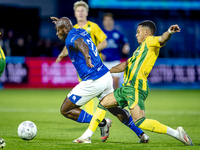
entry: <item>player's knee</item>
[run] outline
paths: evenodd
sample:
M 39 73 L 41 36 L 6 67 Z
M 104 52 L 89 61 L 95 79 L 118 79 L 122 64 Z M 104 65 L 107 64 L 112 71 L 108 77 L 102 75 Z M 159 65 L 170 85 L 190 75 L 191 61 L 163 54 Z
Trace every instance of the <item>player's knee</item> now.
M 122 123 L 129 119 L 130 114 L 129 113 L 127 110 L 119 108 L 120 107 L 116 107 L 112 108 L 108 108 L 109 113 L 110 112 L 119 119 Z
M 60 112 L 63 116 L 65 113 L 65 112 L 61 106 L 60 111 Z
M 106 108 L 107 110 L 108 107 L 105 103 L 101 102 L 100 101 L 100 105 Z
M 62 107 L 60 108 L 60 112 L 63 116 L 67 117 L 68 115 L 68 111 L 66 110 Z

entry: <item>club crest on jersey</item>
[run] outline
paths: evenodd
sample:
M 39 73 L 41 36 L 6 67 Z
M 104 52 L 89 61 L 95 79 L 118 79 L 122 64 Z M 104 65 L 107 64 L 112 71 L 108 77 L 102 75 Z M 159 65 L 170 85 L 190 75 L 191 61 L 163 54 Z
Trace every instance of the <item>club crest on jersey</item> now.
M 119 39 L 119 34 L 116 32 L 113 33 L 113 38 L 118 39 Z
M 134 56 L 138 56 L 140 51 L 141 50 L 136 50 L 133 54 Z

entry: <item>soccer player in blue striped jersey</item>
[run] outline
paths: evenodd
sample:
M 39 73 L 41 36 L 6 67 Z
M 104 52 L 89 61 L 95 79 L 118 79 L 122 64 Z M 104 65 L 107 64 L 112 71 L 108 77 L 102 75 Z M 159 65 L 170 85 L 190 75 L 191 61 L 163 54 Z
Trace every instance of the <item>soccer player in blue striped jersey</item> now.
M 96 97 L 100 100 L 104 99 L 108 95 L 113 92 L 113 83 L 111 75 L 108 69 L 102 62 L 95 45 L 92 41 L 90 36 L 86 30 L 82 29 L 74 29 L 70 19 L 63 17 L 56 22 L 56 26 L 57 34 L 58 38 L 64 42 L 69 52 L 69 56 L 79 75 L 82 80 L 77 86 L 75 86 L 67 96 L 62 105 L 60 110 L 62 115 L 68 118 L 76 121 L 82 123 L 89 123 L 93 116 L 84 111 L 80 107 L 87 103 L 92 98 Z M 140 129 L 135 126 L 131 117 L 121 108 L 116 107 L 108 110 L 116 116 L 122 122 L 134 131 L 139 137 L 143 142 L 148 142 L 148 138 L 145 141 L 144 137 L 149 137 Z M 107 118 L 105 119 L 101 118 L 102 121 L 99 126 L 101 131 L 101 138 L 104 143 L 107 139 L 109 134 L 109 129 L 111 125 L 111 120 Z M 105 114 L 101 116 L 105 116 L 106 110 L 100 104 L 96 111 L 97 114 Z M 81 143 L 91 143 L 91 139 L 83 138 L 85 140 L 78 139 L 73 142 Z M 93 135 L 93 127 L 87 130 Z

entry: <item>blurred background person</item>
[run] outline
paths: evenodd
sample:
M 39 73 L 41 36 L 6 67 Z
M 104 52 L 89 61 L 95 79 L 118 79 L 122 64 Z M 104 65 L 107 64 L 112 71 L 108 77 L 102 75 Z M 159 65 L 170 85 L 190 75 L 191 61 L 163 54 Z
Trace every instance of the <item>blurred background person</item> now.
M 23 37 L 19 37 L 17 40 L 12 52 L 12 56 L 25 56 L 26 52 L 25 43 L 25 41 Z
M 52 55 L 53 48 L 52 47 L 52 43 L 50 39 L 46 39 L 45 42 L 45 53 L 47 57 L 51 57 Z
M 104 61 L 104 64 L 110 69 L 114 66 L 118 65 L 120 62 L 121 56 L 122 54 L 127 55 L 128 55 L 130 51 L 130 47 L 127 38 L 117 30 L 114 27 L 114 21 L 113 14 L 111 13 L 104 13 L 103 16 L 103 25 L 104 29 L 103 30 L 104 32 L 107 36 L 107 43 L 108 43 L 106 48 L 102 50 L 102 57 Z M 112 73 L 113 80 L 114 84 L 114 88 L 116 89 L 119 87 L 119 83 L 120 77 L 123 75 L 120 73 Z
M 4 28 L 0 28 L 0 46 L 3 50 L 4 48 L 4 54 L 5 52 L 5 46 L 6 48 L 5 39 L 5 29 Z
M 33 42 L 33 38 L 31 34 L 28 34 L 26 37 L 25 45 L 26 53 L 24 55 L 28 57 L 34 56 L 33 55 L 33 53 L 36 48 L 36 45 L 34 41 Z
M 12 49 L 14 45 L 14 32 L 11 28 L 7 33 L 7 37 L 5 37 L 4 43 L 3 48 L 4 46 L 5 55 L 7 56 L 11 56 L 12 54 Z

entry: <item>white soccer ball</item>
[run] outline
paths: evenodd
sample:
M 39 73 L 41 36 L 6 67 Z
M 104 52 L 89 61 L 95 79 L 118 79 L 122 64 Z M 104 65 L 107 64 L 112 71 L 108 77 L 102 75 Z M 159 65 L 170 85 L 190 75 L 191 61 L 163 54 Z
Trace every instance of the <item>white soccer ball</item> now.
M 4 140 L 4 138 L 3 140 L 0 136 L 0 149 L 3 149 L 4 148 L 6 144 Z
M 21 139 L 26 140 L 31 140 L 36 136 L 37 132 L 37 128 L 36 126 L 33 122 L 29 121 L 25 121 L 21 123 L 18 128 L 18 134 Z

